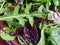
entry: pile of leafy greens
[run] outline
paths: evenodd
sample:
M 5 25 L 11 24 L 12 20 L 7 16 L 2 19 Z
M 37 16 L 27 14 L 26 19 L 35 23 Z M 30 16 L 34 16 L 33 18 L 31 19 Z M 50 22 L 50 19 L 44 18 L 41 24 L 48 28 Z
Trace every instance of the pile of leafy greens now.
M 59 14 L 60 10 L 60 0 L 0 0 L 0 37 L 6 41 L 9 42 L 10 45 L 14 45 L 9 41 L 15 40 L 16 39 L 18 41 L 19 45 L 21 44 L 22 45 L 60 45 L 60 12 Z M 16 45 L 18 45 L 17 43 Z

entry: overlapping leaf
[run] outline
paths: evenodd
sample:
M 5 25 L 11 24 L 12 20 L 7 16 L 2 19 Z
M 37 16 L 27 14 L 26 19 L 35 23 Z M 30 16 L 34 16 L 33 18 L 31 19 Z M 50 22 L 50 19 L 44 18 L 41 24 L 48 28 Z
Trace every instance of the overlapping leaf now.
M 26 22 L 24 28 L 23 32 L 24 30 L 24 35 L 33 43 L 37 43 L 37 42 L 39 38 L 38 31 L 36 25 L 34 24 L 32 28 L 31 25 L 27 22 Z

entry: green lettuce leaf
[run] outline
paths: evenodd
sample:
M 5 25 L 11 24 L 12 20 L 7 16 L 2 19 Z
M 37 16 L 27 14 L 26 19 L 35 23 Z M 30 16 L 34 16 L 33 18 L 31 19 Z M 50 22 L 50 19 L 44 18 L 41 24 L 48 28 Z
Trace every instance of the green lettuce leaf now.
M 10 41 L 10 40 L 14 40 L 16 36 L 11 36 L 11 35 L 4 32 L 0 31 L 0 35 L 2 39 Z

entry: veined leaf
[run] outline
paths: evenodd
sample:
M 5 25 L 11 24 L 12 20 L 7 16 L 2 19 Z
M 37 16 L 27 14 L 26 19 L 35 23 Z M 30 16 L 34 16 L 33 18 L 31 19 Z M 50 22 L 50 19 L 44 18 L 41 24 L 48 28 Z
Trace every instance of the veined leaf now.
M 4 20 L 5 21 L 9 19 L 13 19 L 21 17 L 27 17 L 28 19 L 28 16 L 36 17 L 34 16 L 41 18 L 39 17 L 44 17 L 40 15 L 46 15 L 42 13 L 41 14 L 37 13 L 38 14 L 21 14 L 9 16 L 3 17 L 5 16 L 0 16 L 0 20 Z
M 55 28 L 54 30 L 52 30 L 51 34 L 51 38 L 55 41 L 56 45 L 60 45 L 60 27 Z

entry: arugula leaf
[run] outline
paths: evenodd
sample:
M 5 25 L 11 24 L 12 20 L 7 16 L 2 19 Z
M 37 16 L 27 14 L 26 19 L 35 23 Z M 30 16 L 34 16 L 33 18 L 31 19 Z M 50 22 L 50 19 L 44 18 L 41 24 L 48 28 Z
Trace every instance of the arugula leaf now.
M 50 0 L 49 2 L 46 3 L 46 10 L 48 11 L 51 4 Z
M 15 2 L 12 0 L 7 1 L 9 0 L 0 0 L 0 16 L 1 14 L 0 19 L 2 21 L 4 21 L 8 24 L 7 27 L 3 28 L 4 31 L 0 31 L 0 37 L 1 37 L 5 40 L 10 40 L 8 41 L 13 40 L 16 38 L 16 36 L 12 36 L 10 35 L 11 33 L 9 32 L 13 31 L 11 32 L 16 32 L 17 30 L 18 28 L 23 26 L 23 32 L 25 27 L 25 32 L 27 32 L 23 34 L 27 34 L 29 35 L 27 36 L 27 35 L 24 36 L 22 37 L 25 38 L 25 36 L 27 37 L 34 43 L 29 42 L 29 45 L 59 45 L 60 43 L 60 23 L 57 24 L 57 21 L 55 25 L 55 22 L 53 23 L 48 22 L 50 23 L 43 22 L 45 21 L 43 20 L 42 24 L 41 22 L 38 23 L 36 24 L 37 26 L 35 27 L 33 26 L 35 22 L 34 18 L 36 17 L 39 18 L 38 20 L 42 18 L 43 19 L 45 19 L 49 20 L 47 19 L 51 20 L 51 14 L 49 14 L 49 11 L 53 10 L 54 11 L 53 9 L 55 9 L 55 12 L 57 8 L 60 7 L 60 0 L 28 0 L 30 1 L 26 0 L 27 1 L 23 0 L 16 0 Z M 36 28 L 39 28 L 37 27 L 38 26 L 39 26 L 40 29 L 43 29 L 38 32 L 41 33 L 41 37 L 38 43 L 37 44 L 38 39 L 37 41 L 38 38 L 36 38 L 37 34 L 36 33 L 37 33 L 35 29 L 35 31 L 32 31 Z M 19 43 L 22 43 L 20 44 L 24 45 L 24 41 L 23 43 L 19 37 L 17 37 L 18 39 Z M 23 25 L 26 25 L 25 24 L 25 20 L 26 22 L 26 24 L 29 20 L 29 25 L 27 23 L 28 26 L 29 27 Z M 16 5 L 16 1 L 20 1 L 18 3 L 20 4 Z M 11 6 L 13 5 L 14 6 L 13 9 L 10 10 L 10 8 L 13 8 Z M 45 35 L 46 32 L 48 36 Z M 59 27 L 57 30 L 56 27 Z M 50 40 L 50 43 L 53 43 L 51 44 L 49 44 L 49 43 Z M 60 17 L 58 14 L 56 15 Z M 10 27 L 13 29 L 8 28 Z M 18 34 L 20 31 L 17 32 Z M 40 23 L 40 26 L 38 24 Z M 5 30 L 6 32 L 7 33 L 4 32 Z M 34 10 L 37 9 L 36 11 Z M 32 34 L 33 36 L 30 35 Z M 25 7 L 26 5 L 26 9 Z M 30 12 L 31 10 L 31 14 Z M 31 30 L 30 28 L 31 26 Z M 36 34 L 36 36 L 34 35 Z M 30 36 L 31 37 L 29 37 L 28 36 Z M 27 29 L 29 30 L 26 30 Z M 49 38 L 50 37 L 52 38 Z
M 33 28 L 34 21 L 33 17 L 29 16 L 27 17 L 29 20 L 29 22 Z
M 19 25 L 20 23 L 23 27 L 25 23 L 25 21 L 23 17 L 21 17 L 16 19 L 19 20 Z
M 32 3 L 26 5 L 25 13 L 29 13 L 29 11 L 32 5 Z
M 41 5 L 38 9 L 39 14 L 41 11 L 42 13 L 43 8 L 44 10 L 44 5 Z
M 19 11 L 19 5 L 17 5 L 14 10 L 12 14 L 13 15 L 17 15 Z

